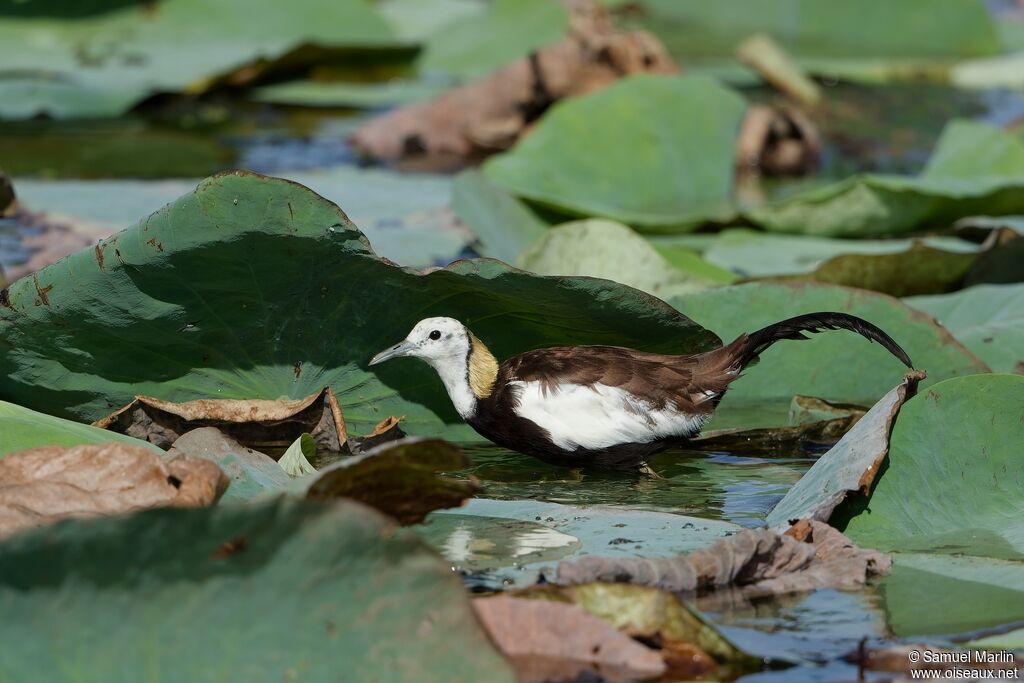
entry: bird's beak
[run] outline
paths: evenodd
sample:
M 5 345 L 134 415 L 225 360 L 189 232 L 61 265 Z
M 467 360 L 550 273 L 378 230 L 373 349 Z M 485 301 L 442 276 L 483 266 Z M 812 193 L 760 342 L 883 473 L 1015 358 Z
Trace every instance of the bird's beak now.
M 372 366 L 394 358 L 409 355 L 410 352 L 416 348 L 416 345 L 408 341 L 403 340 L 402 342 L 377 354 L 370 360 L 369 365 Z

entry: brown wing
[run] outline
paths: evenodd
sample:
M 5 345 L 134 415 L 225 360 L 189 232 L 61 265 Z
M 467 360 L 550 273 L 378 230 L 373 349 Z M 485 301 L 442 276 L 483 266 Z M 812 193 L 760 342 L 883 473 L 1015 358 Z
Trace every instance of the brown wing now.
M 501 372 L 504 380 L 540 381 L 544 391 L 556 391 L 561 384 L 593 385 L 598 384 L 620 388 L 658 408 L 672 402 L 680 410 L 688 412 L 712 410 L 714 400 L 721 395 L 735 374 L 730 372 L 724 354 L 672 355 L 647 353 L 621 347 L 601 346 L 580 346 L 541 349 L 516 356 L 502 363 Z

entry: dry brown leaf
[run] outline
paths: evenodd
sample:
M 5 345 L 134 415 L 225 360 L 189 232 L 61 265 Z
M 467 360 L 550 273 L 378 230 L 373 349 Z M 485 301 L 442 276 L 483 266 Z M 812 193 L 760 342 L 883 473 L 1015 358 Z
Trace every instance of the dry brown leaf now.
M 132 402 L 92 424 L 150 442 L 162 448 L 168 448 L 182 435 L 196 428 L 214 426 L 246 446 L 263 451 L 283 450 L 303 433 L 310 433 L 320 447 L 333 451 L 342 451 L 347 439 L 343 414 L 334 394 L 328 387 L 301 400 L 241 400 L 205 399 L 176 403 L 139 395 Z
M 10 267 L 7 271 L 8 280 L 12 282 L 93 244 L 94 238 L 75 230 L 74 226 L 61 217 L 24 211 L 11 195 L 12 202 L 5 211 L 2 207 L 4 199 L 3 178 L 0 174 L 0 217 L 9 217 L 21 224 L 32 229 L 21 234 L 21 246 L 29 250 L 29 257 L 26 262 Z
M 736 146 L 736 166 L 739 175 L 787 176 L 808 174 L 817 168 L 821 153 L 821 139 L 817 128 L 809 118 L 797 109 L 789 108 L 781 109 L 760 105 L 755 105 L 748 108 Z
M 165 464 L 159 455 L 144 447 L 122 443 L 105 443 L 71 447 L 49 446 L 9 454 L 0 461 L 0 537 L 65 518 L 115 514 L 137 509 L 159 506 L 202 506 L 214 504 L 227 488 L 228 480 L 218 466 L 204 459 L 180 457 Z
M 595 91 L 631 74 L 642 73 L 674 73 L 679 70 L 658 38 L 644 32 L 619 32 L 614 28 L 605 10 L 592 0 L 573 0 L 569 3 L 572 17 L 568 36 L 558 44 L 542 49 L 499 70 L 484 78 L 451 90 L 428 102 L 401 108 L 372 120 L 358 129 L 352 137 L 352 144 L 364 154 L 378 160 L 418 160 L 433 167 L 458 167 L 491 153 L 509 148 L 554 103 L 563 98 Z
M 810 529 L 802 524 L 791 536 L 768 529 L 746 530 L 718 542 L 706 549 L 680 556 L 663 558 L 606 558 L 591 556 L 558 563 L 556 584 L 569 585 L 600 581 L 625 581 L 675 592 L 694 592 L 729 586 L 742 587 L 743 593 L 749 597 L 807 591 L 825 587 L 852 590 L 864 585 L 869 577 L 888 573 L 891 563 L 887 555 L 876 551 L 860 549 L 841 533 L 822 522 L 810 521 Z
M 570 680 L 585 672 L 597 673 L 608 681 L 641 681 L 657 678 L 666 671 L 665 663 L 657 652 L 643 645 L 576 605 L 553 601 L 525 599 L 501 595 L 473 600 L 475 611 L 493 641 L 514 667 L 519 682 Z
M 764 80 L 800 105 L 807 106 L 814 106 L 820 103 L 822 96 L 821 89 L 799 67 L 771 37 L 765 34 L 757 34 L 750 37 L 738 46 L 736 52 L 739 59 L 759 73 Z

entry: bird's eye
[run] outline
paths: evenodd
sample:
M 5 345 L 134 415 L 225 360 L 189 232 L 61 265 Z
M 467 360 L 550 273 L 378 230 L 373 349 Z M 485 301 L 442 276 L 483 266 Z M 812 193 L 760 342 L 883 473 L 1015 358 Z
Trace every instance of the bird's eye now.
M 433 340 L 437 340 L 440 339 L 441 335 L 440 331 L 436 330 L 434 330 L 429 333 L 429 339 Z

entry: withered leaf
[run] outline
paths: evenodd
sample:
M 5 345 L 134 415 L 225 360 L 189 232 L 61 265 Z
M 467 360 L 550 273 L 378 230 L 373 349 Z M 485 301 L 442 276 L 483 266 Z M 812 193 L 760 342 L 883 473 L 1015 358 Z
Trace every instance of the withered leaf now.
M 567 585 L 604 581 L 623 581 L 678 592 L 695 592 L 730 586 L 741 587 L 744 594 L 752 596 L 793 593 L 827 587 L 849 590 L 864 586 L 869 576 L 886 574 L 892 566 L 888 556 L 877 551 L 860 549 L 838 531 L 821 522 L 809 521 L 811 528 L 803 532 L 804 540 L 768 529 L 746 530 L 717 542 L 709 548 L 680 556 L 660 558 L 605 558 L 593 556 L 558 563 L 556 583 Z
M 817 128 L 809 118 L 798 110 L 790 108 L 781 109 L 762 105 L 748 107 L 736 145 L 736 166 L 739 173 L 770 176 L 803 175 L 811 172 L 817 168 L 821 153 L 821 139 Z
M 411 438 L 385 444 L 359 455 L 344 459 L 321 470 L 307 490 L 307 496 L 316 499 L 343 497 L 357 500 L 395 518 L 402 524 L 413 524 L 422 521 L 429 512 L 442 508 L 457 507 L 481 490 L 478 480 L 444 477 L 440 473 L 465 469 L 470 463 L 463 451 L 457 446 L 443 440 Z
M 331 389 L 327 387 L 302 399 L 261 400 L 205 399 L 176 403 L 145 396 L 137 396 L 132 402 L 93 424 L 97 426 L 148 441 L 162 448 L 168 448 L 183 434 L 197 428 L 209 426 L 216 427 L 240 443 L 260 451 L 282 451 L 303 433 L 311 434 L 318 446 L 331 451 L 342 451 L 348 439 L 342 411 Z
M 202 506 L 215 504 L 229 484 L 220 468 L 206 460 L 184 456 L 175 458 L 166 463 L 158 455 L 143 447 L 125 443 L 85 444 L 69 448 L 50 446 L 31 449 L 11 454 L 0 460 L 0 537 L 68 517 L 84 517 L 114 514 L 156 506 Z
M 599 673 L 604 681 L 640 681 L 660 677 L 667 669 L 659 653 L 643 645 L 576 605 L 544 600 L 533 600 L 501 595 L 473 600 L 475 611 L 493 641 L 515 668 L 518 680 L 523 683 L 574 679 L 582 673 Z

